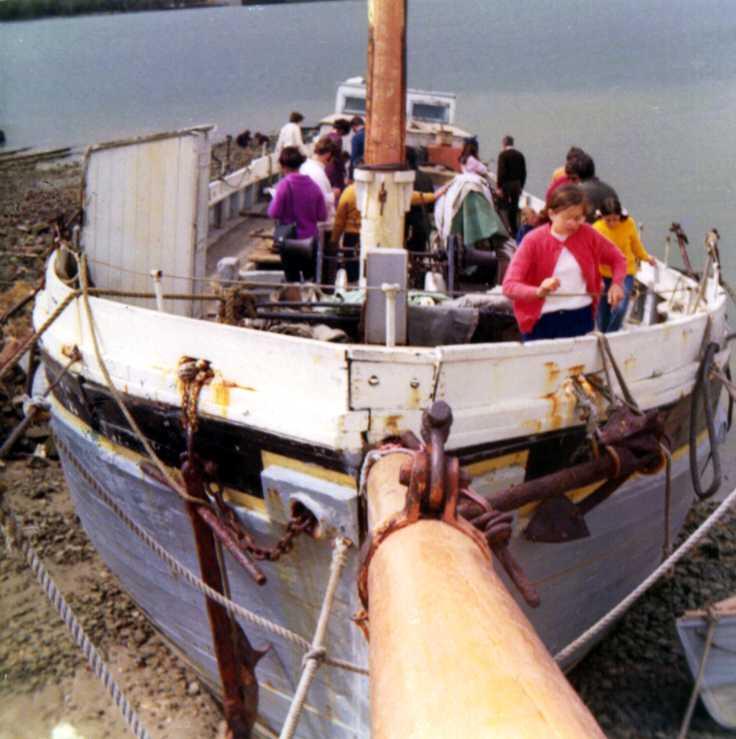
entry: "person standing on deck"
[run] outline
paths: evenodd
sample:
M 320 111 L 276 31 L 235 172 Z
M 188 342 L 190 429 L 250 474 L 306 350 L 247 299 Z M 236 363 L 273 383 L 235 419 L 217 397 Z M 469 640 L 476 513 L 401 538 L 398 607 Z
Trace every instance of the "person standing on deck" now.
M 314 238 L 318 236 L 318 223 L 326 220 L 327 212 L 323 193 L 310 177 L 298 172 L 305 159 L 297 147 L 288 146 L 282 150 L 279 160 L 283 176 L 276 189 L 275 195 L 268 209 L 268 216 L 283 225 L 295 224 L 297 239 Z
M 301 128 L 299 124 L 303 121 L 304 117 L 301 113 L 295 111 L 290 114 L 289 122 L 281 128 L 276 145 L 275 152 L 278 157 L 285 147 L 296 147 L 305 157 L 307 153 L 303 143 Z
M 620 330 L 625 316 L 634 284 L 634 276 L 638 269 L 639 260 L 646 261 L 654 267 L 656 260 L 649 255 L 641 241 L 634 219 L 624 212 L 618 198 L 605 198 L 600 209 L 601 217 L 592 224 L 595 230 L 618 247 L 626 259 L 627 271 L 624 283 L 624 298 L 613 311 L 604 298 L 611 286 L 611 269 L 601 264 L 600 271 L 604 284 L 604 290 L 597 319 L 598 329 L 607 334 Z
M 332 188 L 338 191 L 336 200 L 345 188 L 346 184 L 346 169 L 345 167 L 347 154 L 344 150 L 344 143 L 345 138 L 350 132 L 350 124 L 348 120 L 344 119 L 338 119 L 332 123 L 332 129 L 326 136 L 333 142 L 334 148 L 333 158 L 326 166 L 326 173 Z
M 607 296 L 609 304 L 615 309 L 625 297 L 622 285 L 626 274 L 626 260 L 617 247 L 585 222 L 586 206 L 583 191 L 577 185 L 565 185 L 554 191 L 547 205 L 549 224 L 536 228 L 527 234 L 513 257 L 504 277 L 502 292 L 513 301 L 513 309 L 524 341 L 573 337 L 592 332 L 601 284 L 600 265 L 607 265 L 612 271 L 612 283 Z
M 596 175 L 594 160 L 587 153 L 583 152 L 575 158 L 575 166 L 579 179 L 579 185 L 585 196 L 587 204 L 586 221 L 591 224 L 596 220 L 596 213 L 601 208 L 603 201 L 609 198 L 619 199 L 616 191 L 607 183 L 599 179 Z
M 336 196 L 340 195 L 331 185 L 326 172 L 326 167 L 333 159 L 335 148 L 331 139 L 326 136 L 319 139 L 314 145 L 313 156 L 305 161 L 300 168 L 300 173 L 309 176 L 319 187 L 323 194 L 327 211 L 327 221 L 330 228 L 334 219 Z
M 515 234 L 518 229 L 518 202 L 526 182 L 527 175 L 525 158 L 523 154 L 514 147 L 514 137 L 507 135 L 502 138 L 502 148 L 497 161 L 497 190 L 501 197 L 503 206 L 507 213 L 511 233 Z
M 462 173 L 469 173 L 476 174 L 488 178 L 489 173 L 487 167 L 479 160 L 479 148 L 477 139 L 473 137 L 464 140 L 463 148 L 459 158 Z
M 359 116 L 355 116 L 351 119 L 350 123 L 353 134 L 351 142 L 351 179 L 354 170 L 364 158 L 365 144 L 365 127 L 363 118 Z

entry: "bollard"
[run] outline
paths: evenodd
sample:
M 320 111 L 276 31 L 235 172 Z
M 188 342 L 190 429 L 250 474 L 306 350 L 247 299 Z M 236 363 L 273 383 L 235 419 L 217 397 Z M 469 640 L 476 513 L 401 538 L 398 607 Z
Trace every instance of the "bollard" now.
M 160 312 L 165 312 L 164 306 L 162 282 L 162 270 L 154 270 L 149 271 L 153 281 L 155 297 L 157 310 Z

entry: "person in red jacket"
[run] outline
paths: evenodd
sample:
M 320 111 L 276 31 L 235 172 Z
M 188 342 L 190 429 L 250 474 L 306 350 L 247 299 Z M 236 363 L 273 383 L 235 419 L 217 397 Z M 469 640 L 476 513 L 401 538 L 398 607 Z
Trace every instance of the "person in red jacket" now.
M 623 284 L 626 273 L 626 260 L 618 248 L 586 223 L 586 204 L 583 192 L 577 185 L 564 185 L 554 191 L 546 205 L 550 223 L 536 228 L 527 234 L 509 265 L 503 283 L 503 293 L 513 301 L 513 309 L 524 341 L 572 337 L 586 334 L 594 329 L 594 321 L 601 285 L 600 264 L 609 265 L 612 275 L 612 285 L 608 293 L 608 303 L 615 308 L 624 297 Z

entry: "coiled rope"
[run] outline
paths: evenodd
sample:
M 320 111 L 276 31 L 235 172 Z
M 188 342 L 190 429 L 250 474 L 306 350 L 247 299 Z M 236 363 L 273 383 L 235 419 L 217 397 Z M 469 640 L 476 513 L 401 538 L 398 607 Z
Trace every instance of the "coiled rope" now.
M 57 448 L 67 460 L 78 472 L 95 493 L 132 532 L 172 569 L 174 573 L 182 577 L 185 581 L 204 595 L 218 603 L 232 613 L 257 626 L 294 644 L 307 653 L 312 647 L 307 639 L 278 624 L 274 623 L 239 605 L 211 588 L 189 569 L 179 562 L 144 529 L 127 516 L 110 493 L 91 475 L 61 439 L 57 437 L 56 442 Z M 324 661 L 332 666 L 359 674 L 368 675 L 367 669 L 342 660 L 326 657 Z
M 101 682 L 121 714 L 131 733 L 139 739 L 151 739 L 151 735 L 143 725 L 140 719 L 111 674 L 109 669 L 90 640 L 62 594 L 48 573 L 33 547 L 25 536 L 12 513 L 0 510 L 0 518 L 4 519 L 3 532 L 9 545 L 15 546 L 22 554 L 44 592 L 70 633 L 75 643 L 81 650 L 95 675 Z

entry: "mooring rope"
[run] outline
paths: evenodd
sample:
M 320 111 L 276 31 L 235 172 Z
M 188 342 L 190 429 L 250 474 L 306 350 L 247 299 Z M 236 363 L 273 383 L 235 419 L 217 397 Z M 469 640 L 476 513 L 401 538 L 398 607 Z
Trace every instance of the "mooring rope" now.
M 563 662 L 594 639 L 617 619 L 645 592 L 653 585 L 673 566 L 696 546 L 703 538 L 729 511 L 736 502 L 736 489 L 734 489 L 711 514 L 686 540 L 683 544 L 657 567 L 647 578 L 617 605 L 576 639 L 559 652 L 554 657 L 557 662 Z
M 317 671 L 326 656 L 325 636 L 329 619 L 331 613 L 338 584 L 347 561 L 347 552 L 352 543 L 341 537 L 335 540 L 332 556 L 329 578 L 317 624 L 310 648 L 303 660 L 304 668 L 292 700 L 288 713 L 281 731 L 279 739 L 292 739 L 296 730 L 303 708 L 307 693 Z
M 188 495 L 179 481 L 174 478 L 156 453 L 147 437 L 145 436 L 126 405 L 110 374 L 101 352 L 98 341 L 96 328 L 89 300 L 89 290 L 86 255 L 81 255 L 79 271 L 81 286 L 81 296 L 86 315 L 96 361 L 107 386 L 126 420 L 151 460 L 172 489 L 182 498 L 192 503 L 207 504 Z
M 139 739 L 151 739 L 151 735 L 143 725 L 139 717 L 116 682 L 94 645 L 90 640 L 62 594 L 48 573 L 33 547 L 24 535 L 13 513 L 0 509 L 0 518 L 5 519 L 2 529 L 9 545 L 15 546 L 22 554 L 44 592 L 70 633 L 75 643 L 81 650 L 95 675 L 101 682 L 121 714 L 131 733 Z
M 121 508 L 113 497 L 86 469 L 61 439 L 57 437 L 56 442 L 57 448 L 75 468 L 95 493 L 131 531 L 171 568 L 174 573 L 182 577 L 185 581 L 204 595 L 218 603 L 229 611 L 249 622 L 296 645 L 307 653 L 311 648 L 310 642 L 303 637 L 280 625 L 266 619 L 232 601 L 210 587 L 169 553 L 156 539 L 129 517 Z M 360 674 L 368 675 L 367 669 L 342 660 L 326 657 L 324 661 L 332 666 Z

